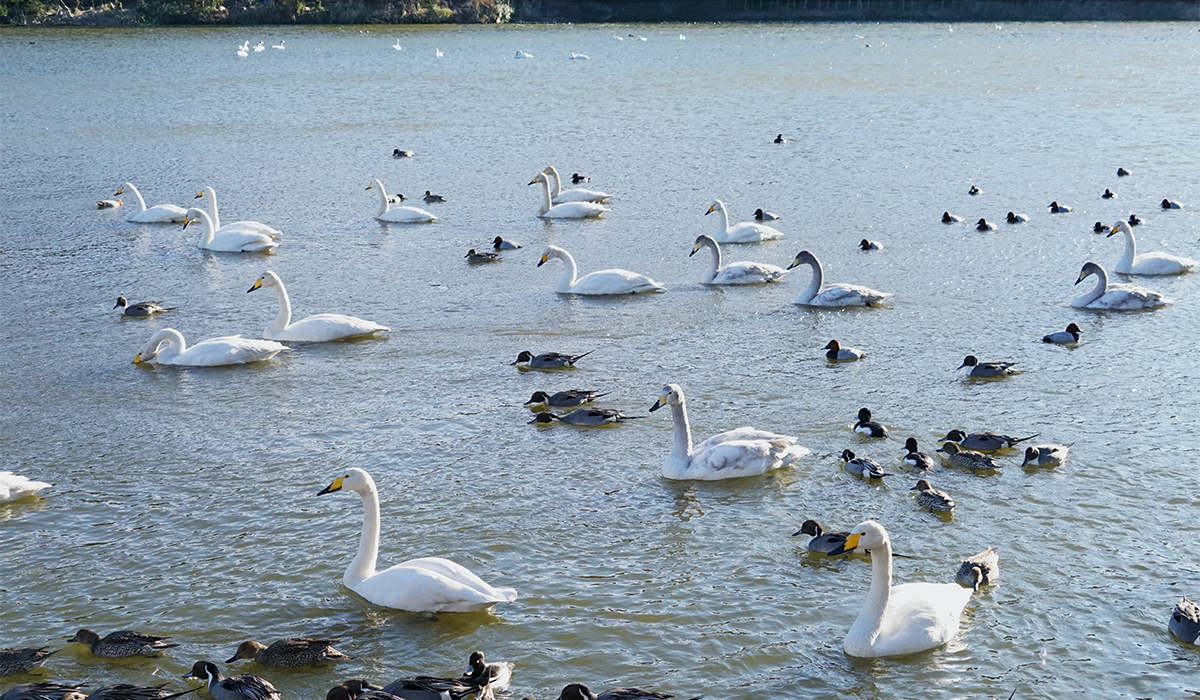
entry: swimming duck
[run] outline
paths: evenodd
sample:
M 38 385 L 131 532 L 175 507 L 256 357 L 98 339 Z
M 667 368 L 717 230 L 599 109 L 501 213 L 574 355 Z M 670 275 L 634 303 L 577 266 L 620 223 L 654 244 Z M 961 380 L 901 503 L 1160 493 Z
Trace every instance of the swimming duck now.
M 180 646 L 177 644 L 164 642 L 165 637 L 145 635 L 129 630 L 117 631 L 109 634 L 102 638 L 92 630 L 83 627 L 73 637 L 67 638 L 67 642 L 78 642 L 88 646 L 92 654 L 99 657 L 120 658 L 139 656 L 151 657 L 160 655 L 166 649 Z
M 387 194 L 387 200 L 389 204 L 399 204 L 407 200 L 402 193 L 397 193 L 395 194 Z
M 1057 201 L 1053 201 L 1048 207 L 1050 208 L 1050 213 L 1054 214 L 1063 213 L 1068 213 L 1074 210 L 1070 206 L 1060 205 Z
M 137 317 L 144 317 L 149 316 L 155 313 L 171 310 L 171 308 L 161 306 L 162 301 L 148 301 L 129 304 L 125 297 L 119 296 L 116 303 L 113 308 L 123 308 L 122 313 L 124 316 Z
M 594 390 L 581 390 L 575 389 L 558 392 L 552 395 L 542 391 L 536 391 L 524 405 L 546 405 L 560 407 L 572 407 L 591 402 L 603 396 L 607 396 L 611 392 L 600 393 Z
M 1055 467 L 1060 465 L 1066 460 L 1070 445 L 1050 444 L 1026 447 L 1024 460 L 1021 466 Z
M 505 239 L 499 236 L 496 236 L 492 243 L 494 250 L 505 250 L 518 249 L 522 247 L 522 245 L 513 241 Z
M 573 173 L 571 180 L 573 184 L 580 184 L 585 183 L 590 181 L 590 177 L 577 173 Z
M 585 426 L 593 426 L 612 425 L 624 420 L 640 418 L 645 416 L 627 416 L 622 411 L 615 409 L 580 408 L 568 414 L 561 416 L 548 412 L 539 412 L 529 424 L 545 425 L 557 421 L 567 424 Z
M 954 509 L 955 503 L 951 497 L 943 491 L 933 489 L 929 481 L 921 478 L 912 489 L 918 492 L 916 498 L 918 505 L 931 511 L 947 512 Z
M 366 189 L 368 190 L 375 189 L 379 196 L 380 208 L 375 216 L 377 220 L 390 223 L 432 223 L 437 221 L 437 217 L 431 213 L 417 207 L 405 206 L 393 207 L 390 201 L 382 183 L 379 179 L 373 179 Z
M 963 221 L 962 216 L 952 215 L 948 211 L 943 214 L 941 219 L 942 223 L 946 224 L 959 223 Z
M 392 155 L 395 158 L 407 158 L 414 157 L 415 153 L 413 150 L 395 148 Z
M 1066 327 L 1065 331 L 1062 331 L 1049 334 L 1043 337 L 1043 343 L 1049 343 L 1069 344 L 1079 342 L 1081 335 L 1081 330 L 1078 325 L 1072 322 Z
M 501 257 L 498 253 L 492 252 L 479 252 L 474 249 L 470 249 L 464 257 L 471 264 L 476 264 L 496 262 L 500 261 Z
M 463 679 L 470 684 L 475 684 L 486 688 L 486 694 L 507 689 L 510 684 L 512 672 L 515 667 L 514 662 L 487 662 L 483 651 L 475 651 L 469 656 L 467 672 L 463 674 Z
M 522 351 L 511 365 L 526 364 L 529 368 L 542 369 L 555 369 L 572 367 L 579 360 L 595 351 L 590 351 L 577 355 L 570 355 L 552 352 L 535 355 L 528 351 Z
M 1170 632 L 1180 640 L 1193 644 L 1200 644 L 1200 606 L 1184 597 L 1176 605 L 1168 624 Z
M 760 208 L 755 210 L 754 217 L 756 221 L 770 221 L 777 220 L 781 217 L 773 213 L 767 212 Z
M 433 194 L 430 190 L 427 190 L 423 198 L 424 201 L 428 203 L 438 203 L 446 201 L 444 197 L 440 195 Z
M 982 453 L 971 450 L 961 449 L 955 442 L 946 442 L 936 451 L 944 454 L 946 459 L 953 464 L 973 469 L 983 469 L 994 470 L 999 468 L 995 461 L 990 457 Z
M 841 453 L 841 458 L 845 465 L 846 470 L 857 476 L 871 478 L 881 478 L 892 475 L 889 473 L 885 473 L 883 466 L 870 458 L 858 458 L 852 450 L 846 449 Z
M 675 696 L 663 693 L 635 688 L 618 687 L 609 689 L 597 694 L 581 684 L 573 683 L 566 686 L 561 692 L 557 700 L 666 700 Z M 701 696 L 696 696 L 693 700 L 700 700 Z
M 114 199 L 97 200 L 97 209 L 106 209 L 119 208 L 123 206 L 123 200 Z
M 851 347 L 842 347 L 837 339 L 831 340 L 824 348 L 827 352 L 824 354 L 828 360 L 835 361 L 852 361 L 860 359 L 866 355 L 864 351 Z
M 11 502 L 31 496 L 52 485 L 48 483 L 29 479 L 21 475 L 17 475 L 10 471 L 0 471 L 0 503 Z
M 351 679 L 348 684 L 358 680 L 353 691 L 347 684 L 338 685 L 330 689 L 325 696 L 325 700 L 448 700 L 450 696 L 439 693 L 430 692 L 425 696 L 398 696 L 385 692 L 381 689 L 376 689 L 363 679 Z
M 435 695 L 443 700 L 459 700 L 486 690 L 486 686 L 482 687 L 466 677 L 456 678 L 443 678 L 431 676 L 412 676 L 399 679 L 388 684 L 381 691 L 406 700 L 434 700 Z M 354 682 L 347 682 L 348 686 L 353 690 Z M 373 685 L 368 689 L 375 690 Z M 364 688 L 370 685 L 364 683 Z
M 1071 301 L 1071 306 L 1077 308 L 1120 310 L 1134 310 L 1159 307 L 1172 303 L 1172 300 L 1165 298 L 1162 294 L 1143 287 L 1127 284 L 1110 284 L 1105 270 L 1099 264 L 1089 261 L 1082 266 L 1076 285 L 1092 274 L 1097 276 L 1097 284 L 1091 291 L 1077 297 Z
M 1102 233 L 1111 230 L 1109 226 L 1103 224 L 1099 221 L 1094 223 L 1093 232 L 1098 233 Z
M 1025 437 L 1018 437 L 1001 434 L 990 431 L 984 431 L 967 434 L 962 430 L 953 429 L 938 442 L 955 442 L 960 447 L 971 450 L 994 451 L 1013 447 L 1020 442 L 1037 437 L 1040 433 Z
M 1109 199 L 1116 198 L 1116 194 L 1111 191 L 1111 190 L 1106 188 L 1104 192 L 1101 196 L 1105 199 Z
M 788 267 L 789 270 L 800 265 L 809 265 L 814 272 L 808 287 L 797 297 L 794 303 L 800 305 L 830 307 L 853 306 L 871 306 L 882 301 L 892 295 L 862 286 L 842 283 L 823 285 L 823 272 L 820 262 L 810 251 L 802 250 Z
M 39 666 L 49 657 L 61 650 L 50 651 L 45 648 L 0 648 L 0 677 L 22 673 L 26 673 Z M 5 499 L 0 498 L 0 503 Z M 4 495 L 1 490 L 0 495 Z
M 880 423 L 873 421 L 870 410 L 864 407 L 859 410 L 857 423 L 853 427 L 854 432 L 873 438 L 885 438 L 889 435 L 887 429 Z
M 1159 206 L 1163 209 L 1180 209 L 1183 207 L 1178 203 L 1164 198 Z
M 976 229 L 980 231 L 993 231 L 998 229 L 994 224 L 987 222 L 985 218 L 982 218 L 977 222 Z
M 1127 170 L 1120 166 L 1117 171 L 1117 176 L 1122 177 L 1130 175 L 1130 171 Z
M 862 251 L 881 250 L 883 246 L 877 242 L 871 241 L 867 239 L 862 239 L 858 246 Z
M 1124 221 L 1118 221 L 1113 227 L 1107 238 L 1122 232 L 1125 236 L 1125 252 L 1114 268 L 1117 273 L 1135 275 L 1167 275 L 1184 273 L 1193 269 L 1197 264 L 1195 260 L 1165 253 L 1160 251 L 1138 254 L 1136 241 L 1129 225 Z
M 741 222 L 730 226 L 726 206 L 719 200 L 713 200 L 705 214 L 706 216 L 716 211 L 720 211 L 720 216 L 717 222 L 717 229 L 711 237 L 719 243 L 749 243 L 783 238 L 784 236 L 780 231 L 764 224 L 753 222 Z
M 1134 214 L 1131 214 L 1128 219 L 1128 224 L 1131 226 L 1136 226 L 1140 225 L 1145 222 L 1138 217 Z
M 613 196 L 607 193 L 580 188 L 563 189 L 561 179 L 557 170 L 554 166 L 547 166 L 542 172 L 554 181 L 550 183 L 551 191 L 551 200 L 553 204 L 560 204 L 574 202 L 583 202 L 606 203 Z
M 341 639 L 324 640 L 300 637 L 290 637 L 275 641 L 269 646 L 253 641 L 247 641 L 240 644 L 235 653 L 226 663 L 233 663 L 241 659 L 252 659 L 265 666 L 292 668 L 314 665 L 328 659 L 348 659 L 353 658 L 332 647 Z
M 270 682 L 250 673 L 224 679 L 214 663 L 202 660 L 195 663 L 191 671 L 182 678 L 195 678 L 207 683 L 209 694 L 216 700 L 281 700 L 281 695 Z
M 806 520 L 802 525 L 801 529 L 794 533 L 793 537 L 805 534 L 811 536 L 806 547 L 811 551 L 819 553 L 828 554 L 835 549 L 841 547 L 850 533 L 846 531 L 825 532 L 816 520 Z
M 969 190 L 968 193 L 973 196 L 981 194 L 981 190 L 976 186 L 972 185 Z
M 577 266 L 573 257 L 569 252 L 562 248 L 552 245 L 545 248 L 536 267 L 540 267 L 555 257 L 564 263 L 564 272 L 558 283 L 555 292 L 562 294 L 573 294 L 595 296 L 661 292 L 666 290 L 665 286 L 644 275 L 621 269 L 609 269 L 592 272 L 577 279 Z
M 1027 216 L 1023 214 L 1016 214 L 1011 211 L 1007 213 L 1006 222 L 1010 224 L 1015 224 L 1027 222 L 1029 220 Z
M 557 204 L 553 202 L 550 185 L 550 179 L 544 172 L 536 175 L 529 185 L 541 183 L 543 187 L 543 201 L 538 210 L 537 217 L 552 219 L 558 218 L 569 219 L 594 218 L 600 216 L 611 209 L 601 204 L 593 201 L 565 201 Z
M 168 700 L 186 695 L 195 692 L 199 688 L 193 688 L 185 691 L 174 693 L 165 689 L 166 683 L 154 686 L 140 686 L 128 684 L 121 684 L 99 688 L 88 694 L 86 698 L 94 700 Z M 80 691 L 63 696 L 63 700 L 84 700 L 85 696 Z
M 987 549 L 962 561 L 956 573 L 956 580 L 962 585 L 977 591 L 980 585 L 996 581 L 999 575 L 998 566 L 998 553 L 994 546 Z
M 902 462 L 915 469 L 926 470 L 932 469 L 935 464 L 933 459 L 928 455 L 918 451 L 917 441 L 914 437 L 910 437 L 905 441 L 906 456 L 902 458 Z
M 781 280 L 788 272 L 782 268 L 774 265 L 747 261 L 741 261 L 724 264 L 720 245 L 710 236 L 701 233 L 695 240 L 694 245 L 689 257 L 694 256 L 696 252 L 706 247 L 712 251 L 711 264 L 702 277 L 703 284 L 719 285 L 763 284 Z
M 684 394 L 678 385 L 668 383 L 649 410 L 653 412 L 665 406 L 671 406 L 673 422 L 673 446 L 663 465 L 662 474 L 667 479 L 717 480 L 757 475 L 789 466 L 810 452 L 798 443 L 798 438 L 747 427 L 743 427 L 719 433 L 693 447 Z
M 84 697 L 80 691 L 84 684 L 63 684 L 55 682 L 37 682 L 39 683 L 19 684 L 0 694 L 0 700 L 75 700 Z
M 779 144 L 786 143 L 786 138 L 785 140 L 782 134 L 778 134 L 776 138 L 774 139 L 774 143 Z
M 1015 362 L 999 361 L 990 361 L 980 362 L 974 355 L 968 355 L 957 369 L 969 368 L 966 374 L 971 377 L 982 377 L 986 378 L 999 377 L 1020 373 L 1020 371 L 1011 369 Z

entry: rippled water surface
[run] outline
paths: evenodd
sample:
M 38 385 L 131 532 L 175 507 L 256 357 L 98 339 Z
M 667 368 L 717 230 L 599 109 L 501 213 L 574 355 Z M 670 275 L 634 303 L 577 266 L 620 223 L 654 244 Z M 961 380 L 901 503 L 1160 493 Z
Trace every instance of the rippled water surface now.
M 1009 697 L 1190 697 L 1200 694 L 1199 651 L 1171 638 L 1165 624 L 1180 595 L 1200 596 L 1200 499 L 1193 453 L 1200 366 L 1200 274 L 1134 280 L 1176 300 L 1152 313 L 1085 312 L 1068 306 L 1083 262 L 1115 266 L 1123 243 L 1091 233 L 1092 223 L 1140 215 L 1140 247 L 1200 258 L 1200 37 L 1194 24 L 989 25 L 602 26 L 80 30 L 0 31 L 3 215 L 0 233 L 0 467 L 55 484 L 40 498 L 0 506 L 0 646 L 56 646 L 81 626 L 162 633 L 181 645 L 159 660 L 95 661 L 76 645 L 46 663 L 46 677 L 98 684 L 172 679 L 201 657 L 223 662 L 241 641 L 303 634 L 336 636 L 355 660 L 299 672 L 246 667 L 272 680 L 288 698 L 318 698 L 344 678 L 459 673 L 474 648 L 518 664 L 511 695 L 551 698 L 568 682 L 649 687 L 689 697 Z M 1003 577 L 969 604 L 959 636 L 944 648 L 895 660 L 851 660 L 840 647 L 870 585 L 868 561 L 814 558 L 792 534 L 807 517 L 839 530 L 875 517 L 892 533 L 897 581 L 948 581 L 963 556 L 998 545 Z M 611 392 L 602 404 L 642 416 L 668 381 L 685 388 L 697 438 L 745 424 L 800 436 L 814 454 L 782 473 L 718 483 L 664 481 L 659 472 L 672 440 L 668 411 L 608 429 L 536 428 L 522 404 L 535 389 L 592 388 Z M 414 556 L 447 556 L 521 597 L 486 614 L 411 614 L 376 608 L 340 585 L 358 540 L 362 510 L 354 493 L 315 496 L 342 468 L 365 467 L 380 482 L 383 566 Z M 286 281 L 297 317 L 331 310 L 391 325 L 387 339 L 296 347 L 268 364 L 210 369 L 134 366 L 133 355 L 157 328 L 176 327 L 191 341 L 237 333 L 257 338 L 278 309 L 270 291 L 245 292 L 267 268 Z M 717 227 L 705 209 L 717 197 L 742 221 L 760 206 L 780 214 L 785 240 L 727 250 L 729 257 L 785 265 L 803 248 L 823 260 L 827 280 L 863 283 L 895 294 L 878 310 L 811 310 L 791 303 L 810 278 L 806 267 L 771 287 L 709 289 L 699 283 L 708 253 L 688 258 L 694 238 Z M 953 517 L 934 517 L 915 506 L 900 459 L 908 435 L 928 451 L 952 427 L 996 430 L 1074 445 L 1067 465 L 1053 470 L 1023 470 L 1015 450 L 987 477 L 941 467 L 930 478 L 959 502 Z M 202 186 L 215 187 L 225 220 L 258 219 L 286 231 L 273 256 L 202 253 L 192 226 L 132 224 L 94 206 L 131 180 L 150 203 L 190 204 Z M 670 289 L 652 297 L 597 299 L 555 295 L 561 264 L 535 266 L 546 243 L 570 249 L 583 272 L 617 266 L 651 275 Z M 542 223 L 530 179 L 549 163 L 615 195 L 612 211 L 600 221 Z M 378 224 L 370 177 L 414 199 L 427 189 L 445 195 L 436 225 Z M 521 350 L 593 353 L 568 373 L 521 372 L 508 364 Z M 1025 373 L 1000 381 L 969 380 L 952 370 L 970 354 L 1017 361 Z M 878 486 L 846 474 L 836 457 L 848 446 L 897 472 Z M 999 221 L 1012 209 L 1032 220 L 991 233 L 938 223 L 942 211 Z M 462 256 L 499 235 L 525 244 L 497 264 L 469 267 Z M 110 308 L 118 294 L 176 307 L 154 320 L 122 319 Z M 869 442 L 849 430 L 862 405 L 892 429 L 891 439 Z M 865 361 L 831 367 L 820 350 L 832 337 L 869 352 Z M 1038 342 L 1073 321 L 1084 330 L 1076 349 Z M 288 48 L 236 57 L 238 43 L 283 40 Z M 865 236 L 885 245 L 869 255 L 854 247 Z M 1048 215 L 1051 199 L 1074 206 L 1073 214 Z M 1159 211 L 1162 197 L 1183 201 L 1184 210 Z

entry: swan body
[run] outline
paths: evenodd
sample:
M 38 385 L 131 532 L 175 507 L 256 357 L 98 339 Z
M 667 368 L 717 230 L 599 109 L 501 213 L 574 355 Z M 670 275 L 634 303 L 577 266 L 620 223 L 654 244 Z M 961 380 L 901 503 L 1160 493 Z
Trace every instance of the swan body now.
M 589 57 L 587 55 L 571 52 L 571 60 L 589 60 Z
M 665 478 L 680 480 L 717 480 L 757 475 L 788 466 L 809 453 L 808 449 L 798 444 L 798 438 L 755 429 L 750 427 L 742 427 L 717 434 L 693 447 L 683 391 L 677 384 L 666 385 L 650 412 L 669 405 L 672 409 L 674 438 L 673 447 L 664 464 L 662 472 Z
M 922 507 L 931 511 L 948 512 L 954 509 L 955 503 L 951 497 L 944 491 L 933 489 L 929 481 L 921 478 L 911 490 L 917 491 L 916 501 Z
M 906 455 L 902 460 L 903 463 L 915 469 L 924 470 L 932 469 L 935 465 L 934 460 L 928 455 L 919 451 L 916 439 L 910 436 L 905 443 Z
M 258 279 L 248 291 L 248 293 L 264 287 L 274 288 L 279 300 L 280 308 L 276 318 L 263 332 L 263 337 L 269 340 L 305 342 L 325 342 L 359 336 L 372 335 L 381 331 L 390 331 L 388 327 L 360 318 L 338 314 L 327 313 L 311 315 L 292 324 L 290 300 L 284 285 L 276 273 L 268 271 Z
M 833 339 L 823 348 L 827 351 L 825 355 L 827 360 L 834 361 L 854 361 L 866 356 L 865 352 L 856 348 L 850 347 L 842 347 L 837 339 Z
M 252 49 L 256 52 L 260 52 L 265 50 L 264 42 L 261 41 Z
M 712 250 L 712 262 L 702 278 L 704 284 L 720 285 L 753 284 L 767 283 L 781 280 L 788 272 L 782 268 L 774 265 L 743 261 L 722 265 L 722 254 L 718 243 L 710 236 L 702 234 L 696 238 L 692 252 L 689 257 L 705 247 Z
M 1097 275 L 1097 285 L 1093 290 L 1071 300 L 1071 306 L 1077 308 L 1117 310 L 1132 310 L 1161 307 L 1173 302 L 1159 293 L 1143 287 L 1127 284 L 1110 284 L 1105 270 L 1100 265 L 1093 262 L 1086 262 L 1082 268 L 1076 283 L 1077 285 L 1090 275 Z
M 818 259 L 810 251 L 802 250 L 787 269 L 806 264 L 812 268 L 813 275 L 809 285 L 796 299 L 794 303 L 799 305 L 833 307 L 852 306 L 872 306 L 892 295 L 862 286 L 842 283 L 823 285 L 823 270 Z
M 586 201 L 601 203 L 611 199 L 612 195 L 598 191 L 594 191 L 581 188 L 562 189 L 560 175 L 554 166 L 547 166 L 542 172 L 553 179 L 551 198 L 552 204 Z
M 528 185 L 533 185 L 540 182 L 543 186 L 543 202 L 537 215 L 542 218 L 577 218 L 587 218 L 598 217 L 610 209 L 598 203 L 589 201 L 577 201 L 554 204 L 552 199 L 549 178 L 545 173 L 539 173 Z
M 403 49 L 400 43 L 400 40 L 397 38 L 395 42 L 391 47 L 398 51 Z
M 1069 451 L 1069 445 L 1051 444 L 1046 444 L 1027 447 L 1025 453 L 1024 460 L 1021 466 L 1031 465 L 1041 467 L 1051 467 L 1060 466 L 1065 460 Z
M 174 329 L 167 328 L 157 331 L 135 356 L 134 363 L 154 362 L 158 364 L 186 366 L 212 366 L 238 364 L 268 360 L 287 348 L 276 341 L 244 339 L 240 335 L 212 338 L 188 347 L 182 334 Z
M 853 530 L 838 554 L 861 547 L 870 551 L 872 562 L 872 581 L 865 604 L 845 638 L 843 648 L 849 656 L 868 658 L 906 655 L 938 647 L 946 643 L 957 633 L 961 614 L 974 591 L 956 584 L 912 583 L 893 586 L 890 539 L 885 529 L 876 521 L 864 521 Z
M 485 610 L 498 603 L 514 601 L 518 592 L 510 588 L 494 588 L 464 567 L 446 559 L 430 557 L 410 560 L 376 572 L 380 527 L 379 500 L 374 480 L 365 470 L 351 467 L 316 495 L 332 493 L 346 489 L 357 492 L 363 498 L 364 524 L 357 554 L 345 571 L 342 581 L 346 586 L 374 604 L 385 607 L 415 612 L 460 612 Z
M 720 243 L 748 243 L 769 240 L 781 239 L 785 236 L 779 231 L 769 226 L 754 222 L 742 222 L 730 226 L 725 205 L 719 200 L 714 200 L 706 212 L 706 216 L 716 211 L 720 212 L 716 231 L 711 238 Z
M 1048 343 L 1069 344 L 1079 342 L 1081 335 L 1081 330 L 1078 325 L 1072 322 L 1067 327 L 1064 331 L 1056 332 L 1047 335 L 1043 337 L 1043 342 Z
M 52 485 L 48 483 L 29 479 L 23 476 L 15 474 L 10 471 L 0 471 L 0 503 L 11 502 L 34 495 L 40 491 Z
M 147 208 L 144 199 L 135 186 L 130 183 L 124 183 L 113 196 L 122 195 L 127 188 L 133 195 L 137 203 L 136 211 L 132 210 L 126 215 L 125 220 L 137 223 L 176 223 L 183 222 L 187 214 L 187 210 L 179 206 L 168 204 L 158 205 Z
M 389 201 L 383 185 L 379 179 L 375 179 L 366 189 L 375 189 L 379 195 L 380 203 L 380 210 L 374 217 L 381 221 L 393 223 L 432 223 L 437 221 L 437 217 L 429 212 L 416 207 L 404 206 L 393 207 Z
M 846 531 L 825 532 L 815 520 L 806 520 L 802 525 L 801 529 L 794 533 L 793 537 L 806 534 L 811 536 L 806 547 L 811 551 L 824 554 L 828 554 L 842 545 L 850 533 Z
M 959 223 L 963 222 L 963 217 L 957 215 L 953 215 L 946 211 L 941 218 L 942 223 L 946 224 Z
M 285 50 L 285 39 L 281 39 L 279 44 L 275 45 L 272 45 L 271 49 Z
M 577 280 L 577 266 L 572 256 L 565 250 L 556 246 L 547 246 L 537 266 L 540 267 L 552 258 L 560 259 L 565 264 L 565 270 L 556 289 L 557 293 L 587 295 L 615 295 L 665 291 L 666 287 L 646 276 L 620 269 L 611 269 L 592 272 Z
M 248 57 L 248 49 L 244 47 L 239 47 L 236 55 L 239 57 L 244 58 Z
M 218 235 L 223 232 L 241 231 L 245 232 L 265 234 L 275 239 L 282 237 L 282 231 L 256 221 L 236 221 L 222 225 L 219 213 L 215 191 L 212 187 L 204 187 L 195 198 L 207 198 L 210 217 Z
M 184 228 L 198 221 L 204 226 L 204 231 L 198 243 L 199 248 L 207 250 L 222 252 L 269 252 L 275 249 L 280 244 L 266 234 L 239 230 L 217 232 L 210 217 L 202 210 L 193 208 L 187 211 L 187 217 L 184 221 Z
M 1136 275 L 1168 275 L 1184 273 L 1193 269 L 1197 264 L 1195 260 L 1158 251 L 1138 255 L 1135 238 L 1128 223 L 1124 221 L 1118 221 L 1112 228 L 1108 238 L 1122 232 L 1125 236 L 1125 252 L 1114 268 L 1117 273 Z

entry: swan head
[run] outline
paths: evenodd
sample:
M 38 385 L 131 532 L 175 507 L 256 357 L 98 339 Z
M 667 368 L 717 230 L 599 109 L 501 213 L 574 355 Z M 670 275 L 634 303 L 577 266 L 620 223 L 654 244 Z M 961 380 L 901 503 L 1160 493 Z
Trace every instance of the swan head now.
M 810 251 L 802 250 L 797 255 L 793 261 L 788 267 L 789 270 L 798 266 L 806 264 L 811 265 L 815 267 L 818 263 L 817 259 Z
M 793 536 L 797 536 L 803 534 L 817 537 L 821 535 L 823 531 L 818 522 L 814 520 L 806 520 L 798 531 L 793 534 Z
M 163 329 L 156 332 L 139 351 L 133 360 L 134 364 L 140 364 L 152 361 L 159 354 L 161 347 L 164 343 L 168 344 L 173 343 L 172 335 L 180 335 L 172 329 Z
M 957 429 L 953 429 L 944 437 L 938 440 L 941 442 L 961 442 L 966 439 L 966 434 L 961 430 Z
M 209 682 L 221 678 L 218 668 L 211 662 L 206 660 L 196 661 L 189 673 L 183 675 L 182 678 L 194 678 Z
M 532 395 L 531 399 L 523 405 L 535 405 L 544 404 L 549 403 L 550 397 L 545 391 L 537 391 Z
M 678 405 L 683 403 L 683 393 L 681 387 L 675 384 L 667 384 L 663 389 L 655 404 L 650 407 L 649 411 L 652 412 L 667 405 Z
M 874 521 L 865 521 L 854 528 L 843 543 L 828 553 L 828 556 L 834 556 L 862 548 L 872 551 L 890 549 L 890 540 L 886 531 L 880 524 Z
M 1104 270 L 1099 264 L 1088 261 L 1082 267 L 1079 276 L 1075 284 L 1079 284 L 1087 277 L 1094 274 L 1099 276 L 1104 274 Z
M 364 493 L 374 490 L 375 483 L 371 476 L 364 470 L 357 468 L 349 468 L 340 476 L 336 478 L 325 488 L 316 495 L 322 495 L 348 489 Z
M 825 349 L 833 351 L 837 351 L 841 349 L 840 342 L 835 339 L 830 341 L 824 348 Z M 860 413 L 861 416 L 861 410 Z M 869 410 L 868 413 L 869 416 Z
M 723 203 L 719 200 L 714 200 L 706 212 L 706 215 L 710 214 L 718 210 L 724 211 L 725 209 Z
M 976 357 L 972 355 L 967 355 L 963 362 L 957 369 L 961 369 L 965 367 L 974 367 L 978 365 L 978 361 Z
M 542 255 L 536 267 L 540 267 L 552 258 L 558 258 L 562 259 L 562 255 L 566 251 L 556 246 L 547 246 L 544 250 Z
M 527 185 L 533 185 L 542 182 L 548 184 L 548 180 L 546 175 L 543 171 L 543 173 L 538 173 Z
M 233 663 L 241 659 L 255 659 L 259 651 L 266 649 L 266 645 L 253 641 L 246 641 L 239 645 L 234 656 L 224 663 Z
M 215 190 L 210 187 L 205 187 L 193 198 L 196 199 L 203 198 L 207 195 L 210 199 L 215 197 Z
M 709 247 L 717 250 L 717 243 L 711 236 L 704 234 L 700 234 L 695 240 L 692 252 L 689 254 L 689 258 L 704 247 Z
M 195 208 L 189 208 L 185 215 L 183 227 L 185 229 L 190 225 L 202 221 L 211 224 L 211 220 L 205 211 Z
M 264 287 L 276 287 L 281 281 L 277 274 L 271 271 L 268 271 L 259 278 L 256 281 L 247 292 L 248 293 Z
M 1110 237 L 1119 233 L 1132 234 L 1130 224 L 1123 220 L 1118 220 L 1111 228 L 1110 232 L 1107 237 Z
M 909 437 L 905 443 L 905 448 L 907 452 L 912 453 L 918 451 L 917 442 L 914 437 Z

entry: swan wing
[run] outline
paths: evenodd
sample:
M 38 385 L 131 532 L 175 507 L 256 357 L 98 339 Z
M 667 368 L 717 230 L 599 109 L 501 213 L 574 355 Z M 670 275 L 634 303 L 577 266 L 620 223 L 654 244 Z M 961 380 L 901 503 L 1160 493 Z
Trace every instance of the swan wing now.
M 48 483 L 32 480 L 9 471 L 0 471 L 0 503 L 13 501 L 30 496 L 43 489 L 50 487 Z
M 157 205 L 140 212 L 132 212 L 126 217 L 126 221 L 141 223 L 183 223 L 188 210 L 175 205 Z
M 282 231 L 256 221 L 238 221 L 226 224 L 217 229 L 218 234 L 224 231 L 239 231 L 264 234 L 272 238 L 280 238 L 282 235 Z
M 719 236 L 713 236 L 719 243 L 745 243 L 779 239 L 785 237 L 782 233 L 772 227 L 752 222 L 741 222 L 728 227 L 725 232 L 723 241 Z
M 752 262 L 742 261 L 729 264 L 721 268 L 709 284 L 756 284 L 777 281 L 787 274 L 786 270 L 777 266 Z
M 228 336 L 208 339 L 190 347 L 184 352 L 168 360 L 163 364 L 194 366 L 212 366 L 247 363 L 269 359 L 279 352 L 285 350 L 286 346 L 273 341 L 249 339 L 238 336 Z
M 1171 300 L 1165 298 L 1162 294 L 1140 286 L 1124 284 L 1110 284 L 1104 295 L 1087 305 L 1090 308 L 1098 309 L 1129 310 L 1158 307 L 1171 303 Z
M 662 291 L 666 288 L 647 276 L 621 269 L 610 269 L 590 273 L 579 279 L 569 288 L 568 293 L 584 295 L 610 295 Z
M 213 238 L 204 248 L 210 250 L 221 252 L 259 252 L 272 250 L 279 245 L 269 236 L 265 234 L 242 231 L 225 231 L 215 234 Z
M 610 209 L 602 205 L 592 202 L 569 202 L 552 206 L 550 209 L 539 215 L 542 218 L 582 218 L 597 217 Z
M 431 213 L 420 208 L 407 206 L 391 207 L 388 211 L 387 211 L 375 217 L 381 221 L 397 223 L 432 223 L 437 221 L 437 217 Z
M 391 330 L 387 327 L 361 318 L 338 314 L 324 313 L 310 316 L 291 324 L 281 331 L 273 333 L 264 333 L 264 337 L 274 340 L 305 342 L 325 342 L 349 337 L 372 334 L 377 332 Z
M 558 195 L 552 198 L 552 204 L 559 204 L 575 202 L 604 202 L 612 198 L 612 195 L 598 191 L 594 191 L 581 188 L 571 188 L 573 189 L 564 190 Z
M 1129 269 L 1119 269 L 1115 271 L 1126 274 L 1155 275 L 1164 275 L 1177 274 L 1189 271 L 1197 265 L 1196 261 L 1188 258 L 1173 255 L 1158 251 L 1138 255 Z
M 486 609 L 497 603 L 515 600 L 518 593 L 513 589 L 493 587 L 461 565 L 442 558 L 420 558 L 401 563 L 358 582 L 347 582 L 348 586 L 373 603 L 387 607 L 411 611 L 456 612 Z
M 807 449 L 795 444 L 795 439 L 777 435 L 777 440 L 732 440 L 711 444 L 707 448 L 694 450 L 686 471 L 686 479 L 714 480 L 756 475 L 787 466 L 808 453 Z
M 845 306 L 864 305 L 868 306 L 882 301 L 892 294 L 883 292 L 862 286 L 849 284 L 830 284 L 822 288 L 820 292 L 809 301 L 807 305 L 820 306 Z
M 887 607 L 884 612 L 872 648 L 872 656 L 892 656 L 913 653 L 940 646 L 950 640 L 958 631 L 961 613 L 972 596 L 973 590 L 956 584 L 910 583 L 892 587 Z

